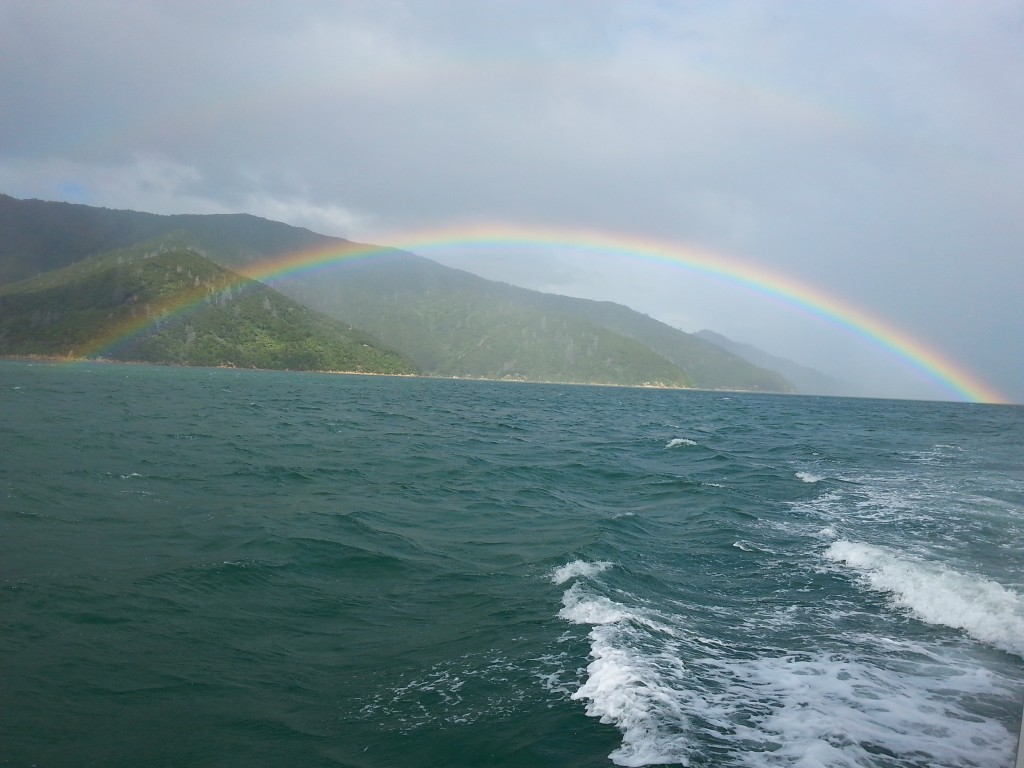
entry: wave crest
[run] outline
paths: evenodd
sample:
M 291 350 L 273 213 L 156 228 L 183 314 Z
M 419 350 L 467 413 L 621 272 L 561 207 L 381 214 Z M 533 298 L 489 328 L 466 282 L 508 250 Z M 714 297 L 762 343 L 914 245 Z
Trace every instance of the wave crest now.
M 669 449 L 681 446 L 694 446 L 698 444 L 694 441 L 686 438 L 674 438 L 666 444 L 665 448 Z
M 551 580 L 554 584 L 559 585 L 575 578 L 592 578 L 611 567 L 612 563 L 606 561 L 588 562 L 581 560 L 575 560 L 556 569 L 551 573 Z
M 1017 593 L 995 582 L 974 574 L 961 573 L 938 563 L 932 563 L 883 547 L 845 541 L 836 541 L 824 553 L 832 561 L 846 564 L 860 573 L 865 583 L 873 590 L 889 594 L 894 604 L 905 609 L 924 622 L 963 630 L 976 639 L 1011 653 L 1024 657 L 1024 599 Z

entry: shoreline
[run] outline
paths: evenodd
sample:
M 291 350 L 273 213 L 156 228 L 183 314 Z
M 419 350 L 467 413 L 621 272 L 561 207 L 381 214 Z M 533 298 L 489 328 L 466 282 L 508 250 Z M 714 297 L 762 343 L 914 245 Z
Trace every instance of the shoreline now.
M 534 379 L 436 375 L 312 369 L 280 369 L 245 367 L 230 365 L 204 366 L 165 362 L 118 360 L 100 357 L 92 358 L 75 356 L 22 354 L 18 355 L 0 355 L 0 359 L 15 362 L 42 362 L 68 364 L 92 363 L 105 365 L 156 366 L 175 368 L 251 371 L 279 371 L 297 373 L 315 373 L 357 376 L 380 376 L 402 378 L 416 378 L 438 380 L 504 383 L 626 388 L 631 389 L 652 389 L 676 391 L 697 391 L 750 394 L 788 394 L 750 390 L 716 390 L 651 383 L 639 384 L 622 384 L 602 382 L 558 381 Z
M 135 360 L 118 360 L 101 357 L 92 358 L 87 357 L 52 355 L 0 355 L 0 360 L 16 362 L 42 362 L 70 364 L 90 363 L 106 365 L 145 366 L 156 366 L 174 368 L 251 371 L 280 371 L 298 373 L 324 373 L 346 375 L 387 376 L 410 378 L 428 378 L 420 374 L 388 373 L 361 371 L 344 371 L 313 369 L 297 369 L 244 367 L 224 364 L 212 366 L 191 365 L 179 363 Z

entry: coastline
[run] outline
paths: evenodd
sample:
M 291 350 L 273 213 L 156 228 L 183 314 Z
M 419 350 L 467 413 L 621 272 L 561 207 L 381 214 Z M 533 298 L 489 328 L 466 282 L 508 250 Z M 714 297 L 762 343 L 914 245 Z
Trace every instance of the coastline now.
M 638 389 L 651 389 L 685 391 L 729 392 L 755 394 L 788 394 L 747 390 L 707 390 L 694 387 L 674 386 L 660 383 L 622 384 L 603 382 L 571 381 L 561 381 L 519 378 L 504 378 L 461 376 L 444 376 L 424 374 L 412 374 L 313 369 L 280 369 L 245 367 L 226 364 L 214 366 L 196 366 L 179 363 L 132 360 L 117 360 L 101 357 L 19 354 L 21 355 L 0 355 L 0 359 L 15 362 L 43 362 L 69 364 L 90 363 L 108 365 L 157 366 L 187 368 L 229 369 L 238 370 L 265 371 L 285 371 L 297 373 L 318 373 L 359 376 L 376 376 L 461 381 L 472 381 L 521 384 L 537 384 Z

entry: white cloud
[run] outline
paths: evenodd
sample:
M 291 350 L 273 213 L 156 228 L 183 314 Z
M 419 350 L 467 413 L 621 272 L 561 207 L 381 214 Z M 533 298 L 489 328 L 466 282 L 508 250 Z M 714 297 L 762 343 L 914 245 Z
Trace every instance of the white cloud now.
M 189 213 L 246 213 L 311 229 L 322 234 L 348 237 L 369 225 L 370 219 L 338 204 L 318 204 L 302 197 L 277 197 L 254 182 L 247 196 L 237 200 L 206 195 L 203 175 L 198 168 L 155 156 L 135 156 L 129 163 L 100 165 L 56 158 L 34 159 L 0 159 L 0 175 L 9 190 L 24 198 L 54 199 L 118 209 L 136 210 L 164 214 Z
M 102 164 L 58 157 L 0 158 L 0 174 L 7 192 L 19 197 L 34 197 L 47 200 L 60 199 L 97 206 L 163 213 L 222 213 L 224 209 L 221 203 L 198 194 L 194 191 L 202 181 L 202 173 L 195 167 L 151 155 L 136 155 L 128 163 Z
M 244 205 L 244 212 L 310 229 L 318 233 L 358 240 L 359 234 L 371 223 L 368 217 L 360 215 L 340 205 L 319 205 L 304 199 L 291 198 L 287 199 L 276 198 L 263 193 L 246 198 Z

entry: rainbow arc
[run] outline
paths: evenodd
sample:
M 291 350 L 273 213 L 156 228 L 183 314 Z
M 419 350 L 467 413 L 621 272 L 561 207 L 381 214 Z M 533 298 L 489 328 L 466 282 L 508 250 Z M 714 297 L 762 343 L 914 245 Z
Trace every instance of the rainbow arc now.
M 270 284 L 291 276 L 340 267 L 344 264 L 399 249 L 423 254 L 449 247 L 502 248 L 556 248 L 581 251 L 646 263 L 665 264 L 719 281 L 782 303 L 840 329 L 919 371 L 955 399 L 999 404 L 1007 401 L 1006 397 L 967 368 L 893 324 L 815 286 L 789 276 L 716 252 L 647 238 L 587 230 L 499 225 L 447 227 L 411 232 L 388 238 L 389 246 L 369 245 L 341 241 L 323 248 L 285 254 L 240 270 L 243 277 Z M 97 357 L 143 332 L 154 322 L 151 318 L 136 319 L 116 329 L 90 347 L 86 356 Z M 180 296 L 153 313 L 164 319 L 190 310 L 206 298 L 205 292 Z

